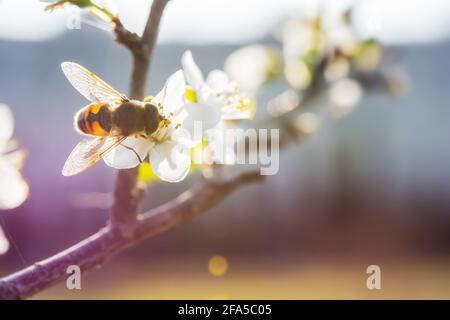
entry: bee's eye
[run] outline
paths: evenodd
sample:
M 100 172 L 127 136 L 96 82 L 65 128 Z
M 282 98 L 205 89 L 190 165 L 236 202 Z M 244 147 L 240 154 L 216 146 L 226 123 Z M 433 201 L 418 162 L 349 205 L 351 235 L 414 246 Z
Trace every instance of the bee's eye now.
M 156 108 L 156 106 L 150 103 L 145 103 L 145 107 L 148 108 Z
M 159 111 L 157 107 L 153 104 L 150 103 L 146 103 L 145 106 L 147 110 L 148 110 L 156 116 L 160 115 L 159 114 Z

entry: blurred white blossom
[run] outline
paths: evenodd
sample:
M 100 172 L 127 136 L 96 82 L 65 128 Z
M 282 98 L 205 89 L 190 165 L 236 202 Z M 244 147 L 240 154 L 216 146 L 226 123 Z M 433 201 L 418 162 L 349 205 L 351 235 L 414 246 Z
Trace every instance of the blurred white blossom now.
M 284 91 L 280 94 L 270 100 L 267 105 L 267 109 L 270 115 L 277 117 L 283 114 L 293 110 L 299 106 L 301 102 L 302 98 L 301 94 L 297 91 L 291 88 Z
M 334 82 L 329 90 L 330 108 L 331 114 L 336 117 L 341 117 L 351 112 L 360 101 L 363 95 L 363 88 L 358 82 L 353 79 L 346 78 L 341 80 Z
M 12 209 L 21 205 L 25 200 L 28 194 L 28 185 L 24 180 L 19 170 L 21 169 L 25 155 L 23 150 L 19 149 L 16 141 L 10 140 L 12 136 L 14 127 L 13 117 L 11 111 L 6 105 L 0 104 L 0 209 Z
M 337 56 L 331 59 L 330 59 L 326 67 L 324 74 L 325 79 L 329 82 L 332 82 L 340 79 L 347 76 L 349 74 L 350 70 L 350 63 L 348 59 L 342 56 Z
M 230 77 L 237 81 L 242 88 L 248 92 L 255 92 L 261 85 L 277 76 L 280 71 L 281 65 L 281 54 L 277 48 L 261 45 L 249 45 L 239 49 L 230 54 L 227 58 L 224 65 L 224 69 Z
M 351 22 L 351 10 L 343 11 L 336 15 L 332 15 L 323 10 L 314 10 L 314 14 L 305 15 L 292 19 L 286 23 L 282 29 L 281 38 L 283 46 L 284 74 L 290 86 L 298 90 L 307 89 L 316 76 L 318 64 L 325 63 L 325 78 L 329 83 L 348 76 L 353 65 L 363 71 L 372 71 L 378 66 L 382 54 L 380 45 L 376 41 L 359 39 Z
M 307 112 L 300 114 L 295 120 L 295 126 L 301 136 L 309 135 L 312 134 L 319 129 L 320 125 L 320 121 L 318 117 L 318 116 L 313 113 L 309 112 Z
M 13 134 L 14 126 L 13 117 L 9 108 L 5 104 L 0 104 L 0 210 L 14 209 L 22 204 L 28 196 L 29 189 L 28 185 L 24 180 L 20 172 L 25 157 L 25 153 L 21 148 L 20 150 L 16 141 L 10 140 Z M 4 253 L 8 250 L 9 246 L 8 242 L 3 232 L 0 227 L 0 254 Z

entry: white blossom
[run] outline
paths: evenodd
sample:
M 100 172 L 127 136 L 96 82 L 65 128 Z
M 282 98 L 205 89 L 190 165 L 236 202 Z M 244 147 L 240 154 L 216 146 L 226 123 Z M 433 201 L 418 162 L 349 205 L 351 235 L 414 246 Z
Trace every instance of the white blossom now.
M 214 70 L 210 72 L 206 81 L 201 71 L 195 62 L 190 51 L 186 51 L 182 57 L 182 64 L 187 83 L 186 97 L 187 101 L 200 103 L 203 107 L 202 114 L 202 120 L 208 120 L 207 124 L 203 127 L 209 127 L 212 125 L 217 125 L 220 119 L 225 120 L 251 119 L 254 115 L 255 107 L 255 101 L 244 92 L 242 92 L 238 83 L 230 78 L 223 70 Z
M 197 119 L 202 121 L 202 126 L 205 131 L 205 136 L 208 143 L 208 148 L 204 153 L 208 159 L 212 158 L 213 162 L 225 164 L 235 164 L 234 144 L 233 140 L 227 139 L 226 131 L 232 129 L 232 125 L 230 120 L 252 119 L 255 109 L 255 103 L 253 98 L 249 97 L 246 93 L 241 91 L 237 82 L 233 80 L 222 70 L 214 70 L 210 72 L 206 80 L 194 60 L 190 51 L 186 51 L 182 57 L 182 64 L 187 83 L 186 96 L 186 101 L 193 103 L 200 103 L 201 109 Z M 197 139 L 196 143 L 201 143 Z

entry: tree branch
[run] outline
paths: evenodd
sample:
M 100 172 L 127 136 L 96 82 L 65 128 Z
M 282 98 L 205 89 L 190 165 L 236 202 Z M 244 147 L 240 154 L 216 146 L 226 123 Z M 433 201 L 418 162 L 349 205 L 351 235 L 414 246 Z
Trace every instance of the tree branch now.
M 154 0 L 151 7 L 146 25 L 142 37 L 125 29 L 119 18 L 114 21 L 115 27 L 116 41 L 122 44 L 129 49 L 132 54 L 133 60 L 133 68 L 130 81 L 129 96 L 134 99 L 143 100 L 146 82 L 150 64 L 157 38 L 159 26 L 163 12 L 168 0 Z M 132 223 L 136 218 L 141 200 L 144 193 L 137 185 L 137 178 L 138 168 L 124 170 L 120 170 L 117 175 L 116 185 L 114 195 L 114 204 L 111 211 L 111 223 L 122 226 L 121 231 L 127 232 L 127 224 Z
M 143 240 L 159 234 L 190 221 L 195 217 L 221 202 L 236 189 L 262 179 L 261 175 L 257 171 L 243 174 L 228 182 L 215 182 L 205 179 L 195 187 L 185 192 L 173 200 L 144 214 L 139 215 L 137 220 L 128 227 L 129 232 L 125 235 L 114 225 L 110 225 L 102 229 L 95 234 L 79 243 L 51 257 L 36 263 L 29 267 L 6 277 L 0 280 L 0 299 L 24 299 L 45 289 L 58 282 L 64 280 L 67 276 L 66 270 L 71 265 L 78 265 L 82 271 L 88 271 L 100 266 L 111 257 L 125 249 Z

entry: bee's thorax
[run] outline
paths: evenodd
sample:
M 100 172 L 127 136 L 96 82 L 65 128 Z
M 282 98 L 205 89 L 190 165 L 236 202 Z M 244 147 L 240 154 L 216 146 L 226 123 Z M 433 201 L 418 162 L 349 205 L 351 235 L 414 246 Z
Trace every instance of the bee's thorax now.
M 133 101 L 129 101 L 122 104 L 113 111 L 113 126 L 121 135 L 126 136 L 141 133 L 148 135 L 152 134 L 158 128 L 160 117 L 156 107 L 148 103 L 143 104 L 143 103 Z

